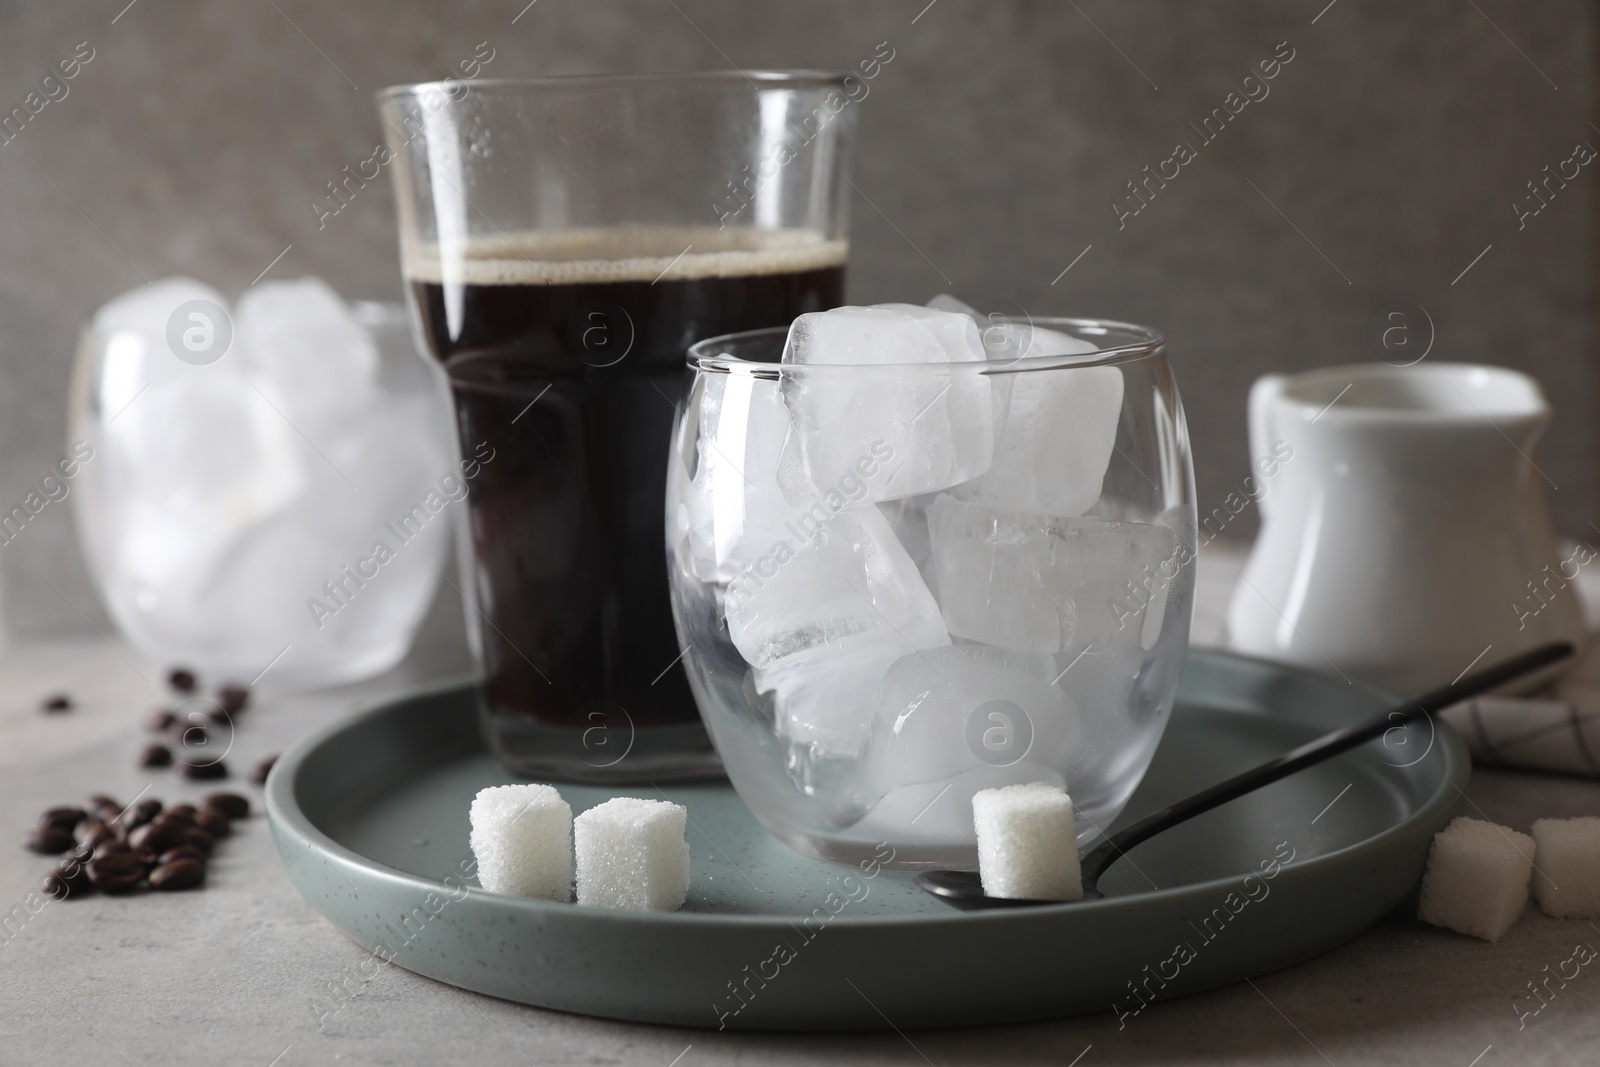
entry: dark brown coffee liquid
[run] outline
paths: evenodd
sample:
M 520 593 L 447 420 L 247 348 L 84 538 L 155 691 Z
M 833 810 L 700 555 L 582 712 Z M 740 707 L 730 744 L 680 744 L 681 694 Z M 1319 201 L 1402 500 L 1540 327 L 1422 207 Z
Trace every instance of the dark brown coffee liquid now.
M 427 339 L 451 377 L 463 457 L 494 454 L 471 481 L 468 497 L 482 656 L 491 712 L 550 726 L 616 730 L 621 718 L 636 729 L 698 722 L 670 612 L 664 548 L 665 471 L 676 405 L 685 390 L 685 348 L 706 336 L 787 324 L 799 314 L 842 303 L 843 245 L 834 254 L 784 255 L 784 248 L 685 256 L 654 278 L 670 256 L 635 261 L 646 268 L 631 279 L 613 251 L 579 261 L 497 256 L 500 270 L 467 271 L 466 280 L 449 286 L 413 270 L 411 282 Z

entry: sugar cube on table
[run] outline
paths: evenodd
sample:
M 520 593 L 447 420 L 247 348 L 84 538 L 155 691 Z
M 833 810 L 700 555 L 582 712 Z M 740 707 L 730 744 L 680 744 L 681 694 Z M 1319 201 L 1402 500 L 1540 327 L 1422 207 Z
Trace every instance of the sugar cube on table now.
M 999 898 L 1066 901 L 1081 900 L 1083 895 L 1072 804 L 1067 792 L 1045 782 L 981 790 L 973 796 L 972 805 L 978 848 L 980 879 L 985 895 Z
M 1534 838 L 1487 821 L 1458 817 L 1434 837 L 1423 878 L 1418 916 L 1422 921 L 1494 942 L 1500 939 L 1520 917 L 1526 906 L 1535 853 Z
M 1600 918 L 1600 817 L 1582 817 L 1565 819 L 1539 819 L 1532 824 L 1532 837 L 1536 848 L 1532 892 L 1544 913 L 1557 918 Z
M 486 891 L 565 902 L 571 899 L 573 851 L 572 843 L 573 819 L 570 806 L 551 785 L 517 784 L 481 789 L 472 802 L 470 845 L 477 861 L 479 882 Z
M 863 487 L 867 502 L 932 492 L 970 480 L 987 470 L 993 457 L 994 427 L 990 381 L 980 370 L 986 356 L 974 321 L 966 315 L 898 303 L 863 307 L 846 307 L 798 316 L 792 326 L 781 360 L 797 369 L 784 373 L 783 398 L 793 416 L 791 446 L 786 448 L 779 480 L 792 502 Z
M 687 818 L 684 806 L 664 801 L 617 796 L 579 815 L 574 822 L 577 866 L 577 900 L 580 905 L 628 910 L 675 911 L 685 902 L 689 885 L 690 859 L 685 833 Z

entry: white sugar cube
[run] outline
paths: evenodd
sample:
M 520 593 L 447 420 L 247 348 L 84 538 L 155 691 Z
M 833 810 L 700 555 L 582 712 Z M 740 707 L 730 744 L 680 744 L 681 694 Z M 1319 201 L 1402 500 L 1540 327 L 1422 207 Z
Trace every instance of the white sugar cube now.
M 1600 918 L 1600 817 L 1536 820 L 1532 826 L 1532 836 L 1536 846 L 1535 869 L 1531 889 L 1542 910 L 1550 916 L 1560 918 Z
M 1047 783 L 1039 782 L 978 791 L 972 801 L 982 887 L 986 896 L 1017 899 L 1073 901 L 1083 898 L 1072 803 L 1065 791 Z
M 574 823 L 577 866 L 577 898 L 580 905 L 630 910 L 673 911 L 682 906 L 688 894 L 690 857 L 685 834 L 686 808 L 669 802 L 618 796 L 579 815 Z
M 1423 921 L 1494 942 L 1504 935 L 1524 912 L 1529 892 L 1529 881 L 1535 854 L 1535 840 L 1528 835 L 1485 821 L 1460 816 L 1434 837 L 1422 883 L 1418 917 Z
M 480 885 L 491 892 L 565 902 L 571 900 L 573 819 L 570 807 L 552 785 L 518 784 L 485 788 L 476 795 L 470 808 L 470 844 L 477 862 Z

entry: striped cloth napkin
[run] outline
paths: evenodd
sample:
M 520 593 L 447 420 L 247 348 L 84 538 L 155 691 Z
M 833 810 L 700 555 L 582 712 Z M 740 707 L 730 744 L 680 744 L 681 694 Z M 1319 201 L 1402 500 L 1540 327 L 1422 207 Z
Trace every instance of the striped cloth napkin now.
M 1446 709 L 1441 716 L 1463 736 L 1476 764 L 1595 777 L 1600 777 L 1600 640 L 1593 640 L 1577 662 L 1548 692 L 1528 697 L 1485 696 Z

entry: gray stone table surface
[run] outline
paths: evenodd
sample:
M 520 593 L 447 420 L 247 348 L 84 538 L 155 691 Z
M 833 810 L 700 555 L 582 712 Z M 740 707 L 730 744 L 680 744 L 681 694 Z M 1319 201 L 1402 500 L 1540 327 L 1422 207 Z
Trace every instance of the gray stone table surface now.
M 220 847 L 202 892 L 46 903 L 34 913 L 26 905 L 49 863 L 17 846 L 41 808 L 103 791 L 127 801 L 143 790 L 169 801 L 200 795 L 201 785 L 133 767 L 144 713 L 163 699 L 157 670 L 99 639 L 13 649 L 0 656 L 0 1065 L 177 1064 L 289 1067 L 305 1064 L 621 1064 L 666 1067 L 756 1063 L 1007 1064 L 1438 1064 L 1454 1066 L 1593 1064 L 1600 1056 L 1600 974 L 1582 970 L 1536 1014 L 1519 1019 L 1516 999 L 1570 957 L 1579 942 L 1600 946 L 1600 929 L 1586 922 L 1550 920 L 1533 907 L 1502 943 L 1491 945 L 1421 924 L 1405 909 L 1320 958 L 1226 989 L 1150 1007 L 1122 1029 L 1110 1014 L 1006 1027 L 864 1035 L 755 1035 L 629 1025 L 533 1009 L 453 989 L 392 966 L 350 984 L 360 990 L 335 1016 L 320 1019 L 312 1003 L 370 959 L 299 896 L 281 867 L 260 810 Z M 265 685 L 257 706 L 242 718 L 229 756 L 235 789 L 253 761 L 366 701 L 461 667 L 460 645 L 434 636 L 397 671 L 368 683 L 310 695 L 274 695 Z M 1484 771 L 1475 773 L 1462 809 L 1526 830 L 1535 817 L 1600 814 L 1600 782 Z M 1202 561 L 1197 638 L 1213 641 L 1237 556 L 1214 553 Z M 70 690 L 80 706 L 68 715 L 46 717 L 37 709 L 41 696 Z

